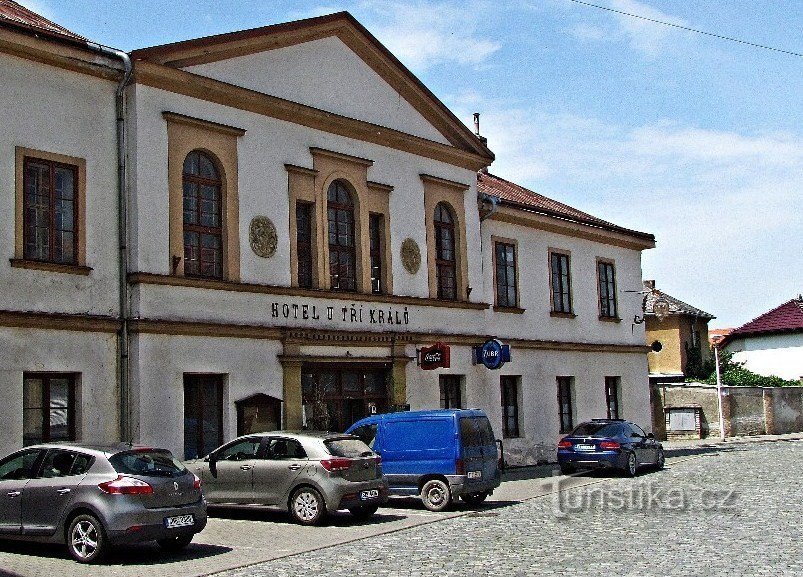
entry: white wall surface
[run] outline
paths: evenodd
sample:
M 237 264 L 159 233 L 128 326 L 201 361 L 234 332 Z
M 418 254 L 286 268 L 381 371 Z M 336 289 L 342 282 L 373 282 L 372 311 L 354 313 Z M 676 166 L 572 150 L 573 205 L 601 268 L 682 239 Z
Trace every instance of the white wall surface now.
M 118 306 L 117 287 L 117 175 L 114 83 L 0 53 L 0 191 L 0 213 L 4 218 L 0 235 L 0 309 L 106 315 L 115 314 Z M 16 146 L 86 159 L 86 264 L 94 270 L 87 276 L 12 268 L 8 260 L 15 257 L 15 150 Z
M 21 448 L 23 436 L 23 372 L 49 372 L 80 373 L 78 395 L 76 395 L 77 439 L 84 441 L 109 442 L 118 440 L 118 397 L 116 381 L 116 336 L 112 334 L 97 334 L 81 332 L 6 328 L 0 327 L 0 349 L 3 355 L 0 371 L 0 389 L 3 393 L 3 402 L 0 406 L 0 454 Z
M 632 325 L 634 316 L 643 314 L 641 307 L 643 295 L 633 292 L 641 290 L 641 255 L 639 251 L 502 222 L 491 219 L 482 223 L 484 290 L 486 302 L 494 303 L 494 248 L 491 236 L 518 240 L 517 260 L 520 307 L 526 310 L 523 314 L 515 314 L 489 311 L 487 323 L 497 333 L 521 338 L 644 345 L 644 324 Z M 572 305 L 576 318 L 551 317 L 549 249 L 570 251 Z M 597 257 L 615 260 L 618 315 L 622 322 L 599 321 Z
M 397 130 L 444 144 L 449 142 L 435 128 L 380 76 L 338 38 L 329 37 L 296 45 L 221 61 L 188 67 L 187 71 L 302 104 Z
M 334 135 L 263 116 L 173 94 L 153 88 L 136 86 L 130 140 L 138 155 L 132 183 L 137 201 L 131 215 L 133 256 L 138 271 L 168 274 L 170 270 L 168 208 L 167 126 L 161 112 L 170 111 L 248 130 L 238 141 L 241 259 L 241 277 L 244 282 L 290 286 L 289 202 L 286 163 L 312 168 L 311 146 L 374 160 L 374 164 L 368 170 L 368 180 L 394 186 L 390 196 L 391 247 L 395 294 L 428 297 L 426 265 L 414 276 L 406 272 L 401 264 L 400 243 L 408 236 L 414 238 L 422 251 L 422 264 L 426 264 L 426 239 L 422 173 L 471 185 L 465 196 L 468 248 L 469 255 L 479 254 L 478 215 L 475 209 L 476 185 L 474 172 L 404 152 Z M 279 240 L 276 254 L 270 259 L 257 258 L 248 245 L 250 220 L 257 215 L 268 216 L 277 228 Z M 481 264 L 477 259 L 469 258 L 469 286 L 480 286 Z M 477 291 L 471 298 L 479 301 L 482 295 Z
M 192 337 L 139 334 L 132 341 L 131 368 L 134 397 L 133 402 L 136 411 L 134 440 L 146 443 L 156 443 L 169 449 L 176 455 L 183 456 L 184 434 L 184 396 L 183 381 L 184 373 L 226 374 L 224 390 L 224 437 L 226 441 L 236 437 L 237 422 L 235 401 L 246 398 L 256 393 L 262 393 L 281 399 L 283 395 L 283 372 L 277 358 L 282 349 L 280 342 L 262 340 Z
M 733 361 L 744 362 L 746 368 L 756 373 L 767 376 L 777 376 L 785 379 L 796 380 L 803 378 L 803 333 L 789 334 L 758 336 L 736 340 L 727 346 L 728 350 L 734 351 Z

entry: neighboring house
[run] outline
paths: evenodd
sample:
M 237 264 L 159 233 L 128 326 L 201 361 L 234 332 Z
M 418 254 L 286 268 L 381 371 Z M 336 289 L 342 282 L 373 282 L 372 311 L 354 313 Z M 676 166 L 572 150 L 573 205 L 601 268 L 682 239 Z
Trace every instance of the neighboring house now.
M 708 334 L 709 347 L 713 347 L 714 345 L 718 343 L 733 330 L 732 326 L 731 328 L 713 329 L 709 329 Z
M 644 313 L 646 344 L 652 348 L 648 355 L 649 379 L 651 384 L 667 382 L 682 382 L 688 375 L 689 363 L 701 362 L 709 356 L 708 333 L 708 322 L 716 317 L 688 304 L 657 289 L 653 280 L 644 280 Z M 664 305 L 666 314 L 661 318 L 656 314 L 655 307 L 657 301 Z
M 767 312 L 730 332 L 721 342 L 722 349 L 733 353 L 733 360 L 744 363 L 745 368 L 755 373 L 767 376 L 776 376 L 790 380 L 803 380 L 803 297 L 799 296 Z
M 655 246 L 654 236 L 618 227 L 484 172 L 494 154 L 351 15 L 343 13 L 139 50 L 130 55 L 134 74 L 126 75 L 128 56 L 100 48 L 8 0 L 0 0 L 0 195 L 2 213 L 16 219 L 0 236 L 0 327 L 1 451 L 43 439 L 129 440 L 165 446 L 185 457 L 201 454 L 241 433 L 270 428 L 344 428 L 368 413 L 404 408 L 479 407 L 487 411 L 513 463 L 553 458 L 556 439 L 580 420 L 611 415 L 648 424 L 650 413 L 643 329 L 630 323 L 642 303 L 630 291 L 641 286 L 641 251 Z M 494 370 L 476 362 L 476 347 L 494 338 L 511 347 L 511 361 Z M 416 361 L 418 350 L 441 342 L 449 348 L 450 366 L 424 370 Z M 123 173 L 118 172 L 116 104 L 121 110 Z

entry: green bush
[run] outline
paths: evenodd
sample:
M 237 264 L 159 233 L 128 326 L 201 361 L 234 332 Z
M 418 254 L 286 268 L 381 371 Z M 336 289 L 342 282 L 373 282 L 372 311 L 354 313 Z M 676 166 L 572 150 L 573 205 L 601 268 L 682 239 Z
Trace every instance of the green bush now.
M 722 386 L 780 387 L 789 386 L 801 386 L 801 381 L 788 380 L 775 376 L 763 376 L 746 369 L 743 363 L 732 360 L 733 353 L 720 351 L 720 366 Z M 702 381 L 710 384 L 716 385 L 716 371 L 714 353 L 712 349 L 710 357 L 702 365 L 700 372 L 703 376 Z M 699 379 L 690 378 L 690 382 Z

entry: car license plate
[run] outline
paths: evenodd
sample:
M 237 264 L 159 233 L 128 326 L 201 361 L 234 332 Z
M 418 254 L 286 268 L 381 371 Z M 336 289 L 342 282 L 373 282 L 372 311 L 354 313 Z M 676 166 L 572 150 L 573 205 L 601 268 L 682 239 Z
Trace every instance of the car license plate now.
M 379 490 L 375 489 L 369 490 L 361 491 L 359 495 L 360 500 L 365 500 L 374 499 L 379 497 Z
M 469 471 L 467 474 L 467 478 L 470 479 L 476 479 L 481 478 L 483 472 L 479 471 Z
M 189 514 L 190 515 L 183 515 L 165 518 L 164 521 L 165 527 L 169 529 L 190 526 L 194 525 L 194 520 L 193 515 Z
M 573 446 L 576 451 L 582 451 L 586 452 L 595 451 L 596 449 L 595 445 L 591 444 L 577 444 Z

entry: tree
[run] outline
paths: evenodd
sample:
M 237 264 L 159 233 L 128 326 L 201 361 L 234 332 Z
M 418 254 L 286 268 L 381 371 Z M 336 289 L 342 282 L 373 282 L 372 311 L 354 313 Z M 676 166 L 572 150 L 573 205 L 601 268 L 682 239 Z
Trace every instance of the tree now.
M 733 353 L 726 351 L 720 351 L 719 357 L 722 386 L 782 387 L 787 386 L 801 386 L 799 381 L 788 380 L 775 376 L 766 376 L 755 373 L 744 367 L 744 362 L 733 361 Z M 701 380 L 712 385 L 716 385 L 716 368 L 714 352 L 711 348 L 711 353 L 706 361 L 700 364 L 700 376 L 696 379 L 687 377 L 687 381 Z

